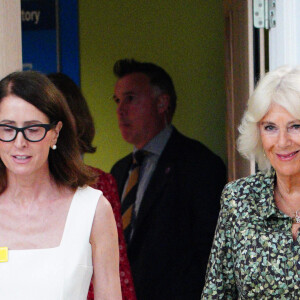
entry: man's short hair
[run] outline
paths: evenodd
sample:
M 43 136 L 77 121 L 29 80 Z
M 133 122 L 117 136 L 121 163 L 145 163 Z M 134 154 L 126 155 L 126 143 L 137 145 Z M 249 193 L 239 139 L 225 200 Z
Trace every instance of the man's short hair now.
M 114 64 L 113 71 L 115 75 L 119 79 L 127 75 L 134 73 L 142 73 L 149 77 L 151 85 L 159 88 L 165 94 L 169 95 L 170 99 L 170 103 L 168 113 L 171 120 L 173 116 L 176 108 L 176 103 L 177 97 L 174 86 L 173 82 L 169 74 L 162 68 L 152 63 L 144 62 L 139 62 L 133 59 L 120 59 Z

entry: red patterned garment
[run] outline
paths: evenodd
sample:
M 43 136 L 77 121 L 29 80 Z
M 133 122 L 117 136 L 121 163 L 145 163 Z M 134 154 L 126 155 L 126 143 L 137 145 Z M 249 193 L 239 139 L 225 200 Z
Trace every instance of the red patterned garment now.
M 112 175 L 108 173 L 103 172 L 102 170 L 91 167 L 91 169 L 99 175 L 96 183 L 93 187 L 102 191 L 104 196 L 106 197 L 111 204 L 116 221 L 118 233 L 119 245 L 120 267 L 120 276 L 122 295 L 122 300 L 136 300 L 133 282 L 129 262 L 127 257 L 126 246 L 122 227 L 121 214 L 121 208 L 117 188 L 116 182 Z M 92 300 L 94 299 L 93 286 L 92 282 L 91 282 L 87 299 Z

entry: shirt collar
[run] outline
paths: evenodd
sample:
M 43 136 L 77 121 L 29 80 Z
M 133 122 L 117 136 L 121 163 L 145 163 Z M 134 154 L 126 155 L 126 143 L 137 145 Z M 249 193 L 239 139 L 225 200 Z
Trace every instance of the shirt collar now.
M 258 202 L 258 206 L 260 211 L 260 215 L 265 219 L 267 219 L 274 215 L 278 215 L 278 209 L 275 203 L 274 192 L 276 180 L 276 173 L 275 171 L 272 167 L 265 175 L 264 180 L 264 184 L 262 184 L 262 188 L 259 194 L 260 198 Z
M 172 133 L 173 129 L 172 125 L 168 125 L 147 143 L 142 149 L 150 153 L 160 156 L 166 145 Z M 133 152 L 136 152 L 137 150 L 135 147 L 134 148 Z

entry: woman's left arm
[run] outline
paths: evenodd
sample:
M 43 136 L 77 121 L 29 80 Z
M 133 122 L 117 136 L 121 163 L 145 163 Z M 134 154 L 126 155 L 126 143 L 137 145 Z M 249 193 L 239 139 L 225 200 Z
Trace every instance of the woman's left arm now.
M 93 223 L 90 240 L 92 247 L 93 262 L 94 274 L 93 278 L 94 290 L 94 300 L 121 300 L 122 298 L 121 293 L 119 271 L 119 257 L 118 240 L 116 224 L 111 206 L 105 197 L 101 196 L 98 203 Z

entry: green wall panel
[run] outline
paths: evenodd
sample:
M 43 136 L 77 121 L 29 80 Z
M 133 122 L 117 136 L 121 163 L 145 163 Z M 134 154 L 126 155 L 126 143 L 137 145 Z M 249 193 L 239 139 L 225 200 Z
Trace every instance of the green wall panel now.
M 98 148 L 96 154 L 85 156 L 85 162 L 109 172 L 114 162 L 132 150 L 132 146 L 122 140 L 117 124 L 115 105 L 112 100 L 114 84 L 116 80 L 112 73 L 112 68 L 115 61 L 121 58 L 134 58 L 138 60 L 156 63 L 166 69 L 173 79 L 178 96 L 178 104 L 173 123 L 183 133 L 202 142 L 225 160 L 226 156 L 225 133 L 225 113 L 226 105 L 224 83 L 224 30 L 222 1 L 217 0 L 174 1 L 166 0 L 141 1 L 91 0 L 79 0 L 80 63 L 81 67 L 81 86 L 84 94 L 87 99 L 95 121 L 97 134 L 94 143 Z

